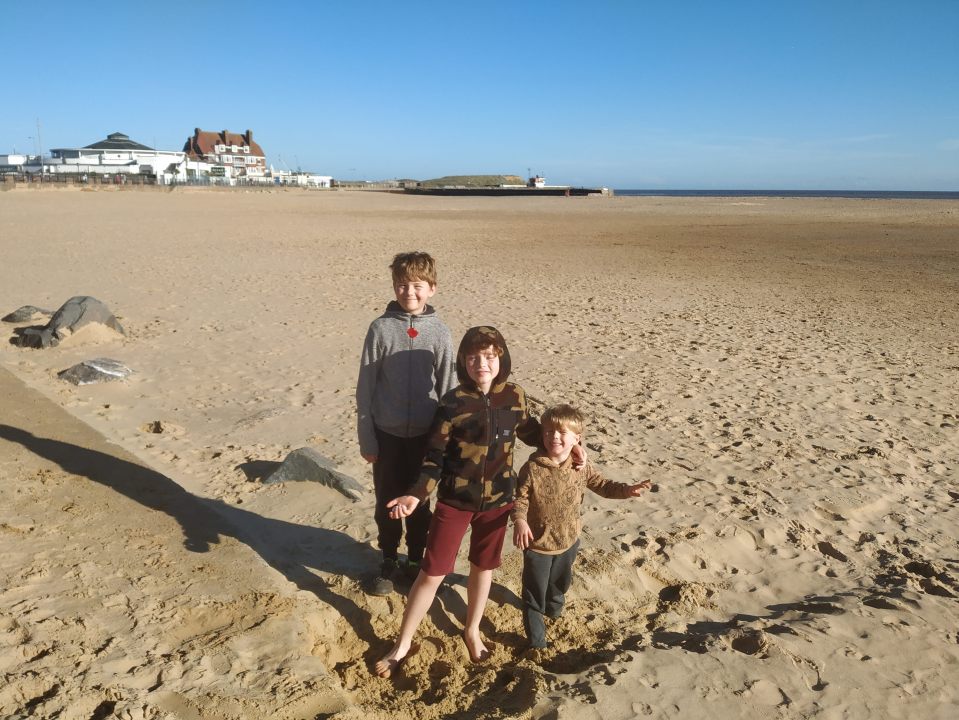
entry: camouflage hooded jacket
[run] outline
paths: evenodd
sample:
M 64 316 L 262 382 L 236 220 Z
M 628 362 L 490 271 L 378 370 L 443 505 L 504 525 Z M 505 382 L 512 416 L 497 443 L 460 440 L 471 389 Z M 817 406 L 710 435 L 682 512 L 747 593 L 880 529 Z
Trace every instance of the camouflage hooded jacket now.
M 418 483 L 409 493 L 425 500 L 436 488 L 439 500 L 460 509 L 478 511 L 501 507 L 513 501 L 516 485 L 516 476 L 513 469 L 513 452 L 516 436 L 531 446 L 539 442 L 540 428 L 538 421 L 529 415 L 524 390 L 519 386 L 507 381 L 511 367 L 510 357 L 504 340 L 498 331 L 488 325 L 469 329 L 461 342 L 455 367 L 460 384 L 443 397 L 432 425 L 428 447 Z M 484 346 L 485 337 L 501 347 L 500 370 L 488 393 L 484 395 L 470 378 L 463 361 L 466 349 Z

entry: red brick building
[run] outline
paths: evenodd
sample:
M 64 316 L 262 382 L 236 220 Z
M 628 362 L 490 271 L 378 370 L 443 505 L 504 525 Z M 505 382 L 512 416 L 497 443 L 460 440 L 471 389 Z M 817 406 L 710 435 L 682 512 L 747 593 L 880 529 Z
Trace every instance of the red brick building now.
M 193 135 L 186 142 L 182 151 L 191 159 L 222 166 L 227 170 L 226 174 L 231 177 L 262 176 L 266 173 L 266 159 L 263 150 L 253 139 L 251 130 L 247 130 L 244 134 L 232 133 L 226 130 L 220 131 L 206 131 L 196 128 Z

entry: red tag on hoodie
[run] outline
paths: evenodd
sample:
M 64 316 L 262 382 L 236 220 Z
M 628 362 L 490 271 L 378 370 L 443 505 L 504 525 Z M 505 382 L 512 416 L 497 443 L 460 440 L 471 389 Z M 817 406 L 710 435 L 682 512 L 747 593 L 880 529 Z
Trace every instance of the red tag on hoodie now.
M 415 338 L 419 334 L 418 332 L 415 328 L 411 327 L 407 330 L 407 335 L 411 338 Z

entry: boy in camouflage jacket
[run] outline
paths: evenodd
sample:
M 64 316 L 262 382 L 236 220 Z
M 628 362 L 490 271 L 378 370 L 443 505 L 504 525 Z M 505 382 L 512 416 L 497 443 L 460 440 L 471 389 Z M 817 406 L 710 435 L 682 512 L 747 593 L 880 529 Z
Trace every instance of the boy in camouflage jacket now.
M 413 648 L 412 639 L 446 574 L 452 571 L 458 549 L 468 526 L 472 528 L 470 543 L 470 571 L 467 588 L 468 606 L 463 638 L 471 660 L 478 663 L 490 655 L 479 630 L 492 581 L 492 571 L 499 566 L 506 527 L 514 497 L 516 478 L 512 467 L 515 438 L 534 445 L 540 437 L 539 421 L 530 417 L 523 388 L 507 380 L 512 366 L 503 336 L 492 327 L 482 326 L 468 329 L 459 347 L 455 366 L 460 384 L 444 396 L 432 427 L 420 478 L 409 494 L 387 503 L 393 517 L 406 517 L 436 489 L 437 499 L 421 569 L 410 591 L 399 634 L 394 646 L 375 666 L 376 675 L 389 677 Z

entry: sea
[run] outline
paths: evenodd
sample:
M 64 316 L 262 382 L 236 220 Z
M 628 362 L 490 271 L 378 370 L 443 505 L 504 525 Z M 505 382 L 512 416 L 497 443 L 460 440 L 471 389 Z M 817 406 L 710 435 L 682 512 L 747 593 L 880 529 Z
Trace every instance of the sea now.
M 949 191 L 872 191 L 850 190 L 665 190 L 643 189 L 614 189 L 614 196 L 707 197 L 775 197 L 798 198 L 839 198 L 862 199 L 919 199 L 942 200 L 959 200 L 959 192 Z

